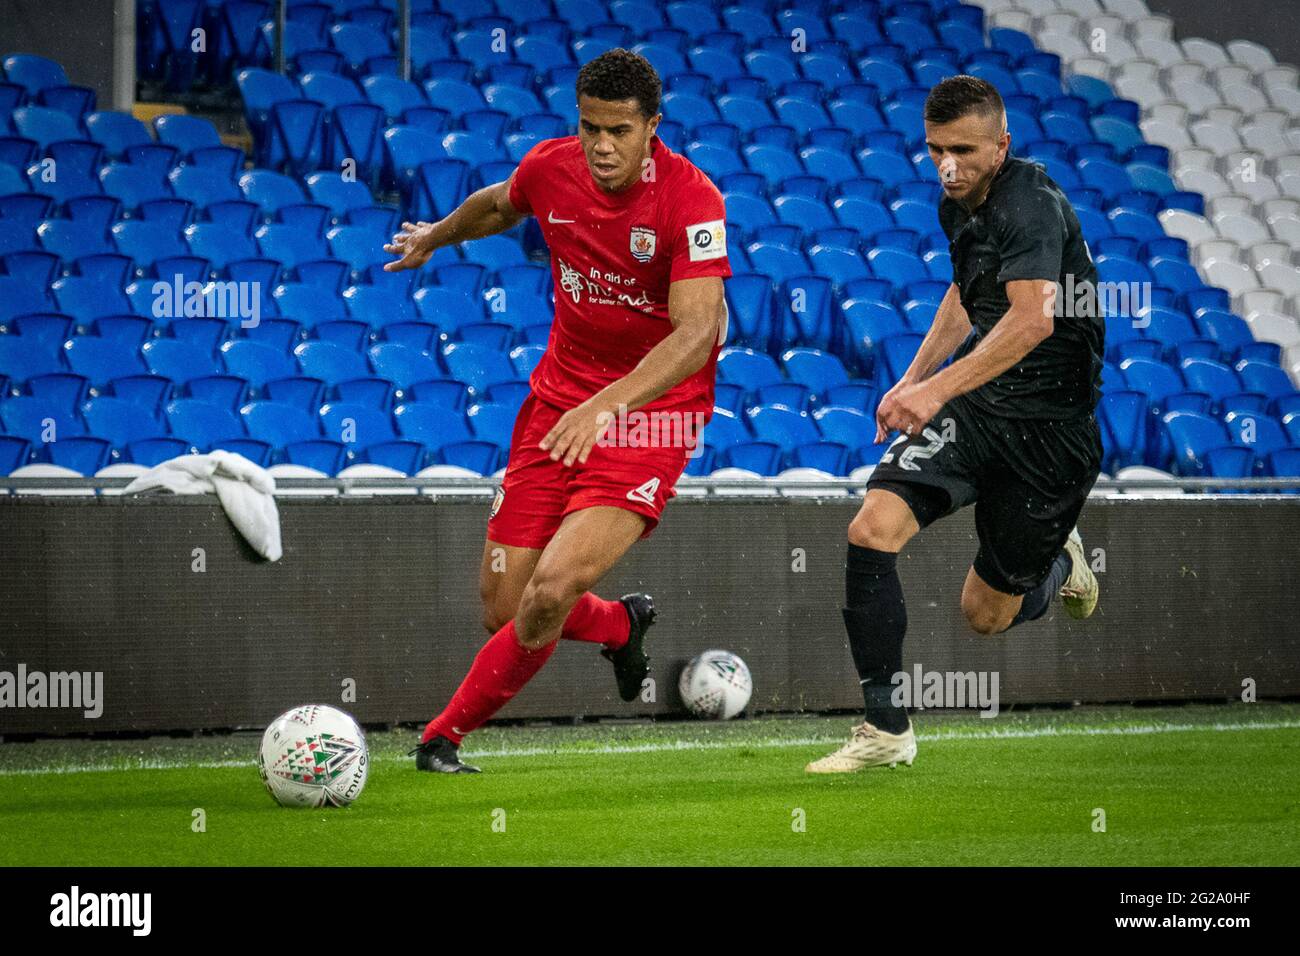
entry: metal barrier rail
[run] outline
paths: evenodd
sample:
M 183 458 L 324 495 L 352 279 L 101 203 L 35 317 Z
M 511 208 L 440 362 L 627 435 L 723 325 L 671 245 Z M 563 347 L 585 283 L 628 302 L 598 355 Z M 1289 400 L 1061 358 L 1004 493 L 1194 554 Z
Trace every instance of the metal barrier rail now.
M 344 478 L 276 478 L 277 490 L 289 491 L 347 492 L 358 489 L 418 490 L 428 494 L 494 493 L 500 482 L 494 478 L 398 477 L 358 477 Z M 1217 478 L 1195 477 L 1120 479 L 1098 479 L 1092 494 L 1134 491 L 1181 491 L 1198 493 L 1239 492 L 1273 493 L 1291 491 L 1300 493 L 1300 476 L 1280 478 Z M 678 491 L 707 495 L 722 492 L 733 494 L 748 492 L 769 496 L 774 492 L 860 492 L 866 487 L 866 479 L 833 478 L 825 479 L 733 478 L 683 477 L 678 484 Z M 133 479 L 126 477 L 0 477 L 0 491 L 111 491 L 125 488 Z

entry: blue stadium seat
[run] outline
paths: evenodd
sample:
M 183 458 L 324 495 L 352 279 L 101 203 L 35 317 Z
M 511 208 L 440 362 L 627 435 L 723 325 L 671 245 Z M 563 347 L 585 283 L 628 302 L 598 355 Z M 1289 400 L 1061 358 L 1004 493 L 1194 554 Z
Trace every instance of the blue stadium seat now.
M 307 198 L 298 182 L 287 176 L 267 169 L 259 169 L 245 173 L 239 177 L 238 184 L 246 199 L 257 204 L 262 210 L 268 220 L 273 219 L 275 214 L 282 206 L 306 202 Z
M 217 202 L 231 200 L 241 200 L 243 195 L 234 181 L 218 171 L 203 167 L 193 166 L 178 166 L 167 175 L 175 197 L 190 201 L 196 208 L 203 208 Z
M 132 442 L 166 436 L 168 427 L 141 405 L 117 397 L 99 396 L 86 403 L 80 410 L 91 434 L 106 440 L 113 448 L 124 449 Z
M 1234 443 L 1251 449 L 1256 457 L 1255 467 L 1261 477 L 1267 473 L 1269 456 L 1291 444 L 1281 424 L 1275 418 L 1250 411 L 1230 411 L 1225 415 L 1224 422 Z
M 509 446 L 518 409 L 509 406 L 486 403 L 471 405 L 467 411 L 467 416 L 472 433 L 476 439 L 491 442 L 503 448 Z
M 411 321 L 417 318 L 410 300 L 403 295 L 386 288 L 376 286 L 358 285 L 345 290 L 343 298 L 351 317 L 377 328 L 390 323 Z
M 30 98 L 34 98 L 44 90 L 68 85 L 69 80 L 62 66 L 55 61 L 44 57 L 31 54 L 12 54 L 4 57 L 1 63 L 6 81 L 22 86 Z
M 259 254 L 253 238 L 221 224 L 200 222 L 186 228 L 184 234 L 191 253 L 209 261 L 216 270 L 225 269 L 229 262 L 257 258 Z
M 247 437 L 241 420 L 230 410 L 213 404 L 192 399 L 179 399 L 168 403 L 165 412 L 172 435 L 187 440 L 203 451 L 209 450 L 216 442 Z
M 1147 396 L 1142 392 L 1119 389 L 1107 391 L 1103 396 L 1098 408 L 1098 419 L 1101 427 L 1105 456 L 1102 463 L 1103 470 L 1112 473 L 1123 467 L 1142 464 L 1146 461 L 1149 406 Z
M 731 320 L 727 338 L 732 344 L 749 347 L 765 353 L 772 343 L 774 331 L 774 300 L 771 280 L 767 276 L 752 274 L 734 274 L 724 286 Z
M 1189 412 L 1174 411 L 1163 416 L 1164 425 L 1174 451 L 1172 466 L 1175 474 L 1189 476 L 1205 475 L 1209 473 L 1206 457 L 1211 450 L 1230 445 L 1231 439 L 1223 423 L 1207 416 Z
M 417 441 L 436 452 L 448 444 L 471 440 L 471 433 L 463 411 L 450 406 L 418 401 L 403 404 L 394 409 L 393 415 L 399 434 L 404 438 Z
M 138 220 L 118 222 L 111 230 L 114 244 L 121 253 L 130 257 L 142 274 L 159 259 L 185 255 L 188 249 L 177 230 L 154 222 Z
M 369 376 L 370 370 L 363 355 L 338 343 L 325 340 L 310 340 L 295 347 L 294 352 L 303 375 L 321 380 L 328 385 L 334 385 L 340 382 Z
M 249 380 L 235 375 L 221 374 L 219 375 L 207 375 L 190 379 L 181 386 L 176 397 L 195 399 L 233 410 L 243 404 L 249 389 Z
M 42 151 L 46 150 L 51 143 L 67 140 L 77 140 L 81 138 L 76 120 L 61 111 L 39 106 L 26 106 L 13 110 L 10 116 L 12 126 L 19 136 L 36 142 Z
M 190 379 L 217 373 L 219 368 L 216 358 L 208 348 L 189 342 L 164 337 L 151 340 L 141 347 L 140 351 L 149 373 L 177 382 L 184 382 Z
M 793 381 L 805 385 L 815 394 L 824 398 L 832 388 L 848 383 L 849 378 L 848 373 L 839 357 L 832 353 L 817 348 L 795 348 L 784 351 L 781 357 L 787 376 Z
M 749 348 L 737 347 L 726 347 L 720 353 L 717 367 L 719 381 L 737 384 L 752 393 L 761 387 L 783 381 L 783 377 L 778 366 L 770 355 Z
M 23 394 L 54 402 L 67 413 L 74 414 L 85 398 L 90 386 L 89 380 L 80 374 L 56 372 L 29 377 L 22 387 Z
M 449 371 L 454 378 L 469 385 L 475 394 L 481 394 L 493 383 L 512 380 L 518 378 L 508 356 L 472 343 L 460 343 L 454 342 L 445 346 L 442 353 Z
M 401 389 L 405 389 L 414 383 L 436 378 L 440 373 L 436 359 L 431 355 L 406 345 L 395 343 L 382 343 L 369 348 L 368 353 L 371 366 L 375 374 L 395 384 Z
M 284 352 L 264 343 L 248 339 L 236 339 L 224 343 L 219 350 L 226 372 L 247 379 L 254 387 L 260 387 L 267 381 L 294 376 L 298 370 L 292 358 Z
M 735 444 L 715 457 L 715 462 L 722 462 L 727 467 L 741 468 L 765 477 L 775 476 L 780 467 L 780 463 L 783 457 L 781 448 L 771 441 L 750 441 Z
M 320 414 L 323 435 L 328 439 L 341 442 L 354 450 L 371 445 L 396 439 L 390 415 L 371 407 L 353 402 L 331 402 L 321 407 Z
M 301 442 L 317 441 L 320 437 L 320 423 L 314 409 L 310 412 L 298 406 L 274 400 L 258 400 L 245 405 L 238 411 L 249 436 L 278 448 Z
M 1244 360 L 1235 364 L 1235 370 L 1245 390 L 1265 395 L 1271 405 L 1282 399 L 1298 394 L 1297 389 L 1285 371 L 1279 366 L 1262 361 Z
M 59 307 L 58 311 L 71 315 L 84 325 L 104 315 L 127 314 L 132 312 L 131 305 L 121 288 L 103 280 L 92 277 L 71 276 L 56 280 L 51 288 Z M 40 311 L 34 308 L 26 311 Z
M 328 476 L 333 476 L 346 464 L 347 448 L 340 442 L 320 439 L 309 441 L 291 443 L 283 447 L 283 457 L 286 462 L 315 469 Z
M 17 468 L 27 463 L 31 449 L 31 442 L 19 436 L 0 434 L 0 476 L 8 476 Z
M 1223 408 L 1225 400 L 1243 391 L 1240 380 L 1232 369 L 1218 362 L 1201 359 L 1188 359 L 1182 365 L 1181 370 L 1185 381 L 1190 389 L 1208 394 L 1211 398 L 1213 408 L 1217 410 Z

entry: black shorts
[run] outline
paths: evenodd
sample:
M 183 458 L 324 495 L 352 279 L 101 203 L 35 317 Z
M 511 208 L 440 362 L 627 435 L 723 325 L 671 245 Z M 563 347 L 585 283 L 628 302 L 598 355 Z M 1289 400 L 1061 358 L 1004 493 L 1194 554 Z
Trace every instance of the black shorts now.
M 1045 578 L 1075 524 L 1100 469 L 1102 454 L 1100 431 L 1092 414 L 1065 421 L 1011 419 L 986 413 L 963 395 L 946 404 L 918 436 L 900 436 L 890 447 L 869 479 L 868 490 L 876 486 L 894 492 L 908 502 L 922 527 L 973 502 L 979 547 L 973 566 L 980 579 L 999 592 L 1015 595 L 1029 592 Z

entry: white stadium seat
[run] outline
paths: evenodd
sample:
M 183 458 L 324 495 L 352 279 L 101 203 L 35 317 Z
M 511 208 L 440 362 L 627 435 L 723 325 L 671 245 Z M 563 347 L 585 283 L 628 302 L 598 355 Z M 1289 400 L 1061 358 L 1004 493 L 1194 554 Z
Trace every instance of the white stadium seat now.
M 1151 36 L 1146 36 L 1135 41 L 1135 47 L 1143 58 L 1156 62 L 1165 67 L 1184 62 L 1182 51 L 1178 44 L 1172 40 Z
M 1160 212 L 1158 218 L 1167 234 L 1182 239 L 1194 248 L 1201 242 L 1214 239 L 1217 234 L 1205 218 L 1190 212 L 1178 209 L 1171 209 Z
M 1120 16 L 1127 20 L 1134 20 L 1149 17 L 1151 12 L 1144 0 L 1102 0 L 1103 5 L 1107 12 Z
M 1172 151 L 1178 149 L 1192 146 L 1191 139 L 1185 126 L 1173 121 L 1158 119 L 1142 119 L 1139 125 L 1145 139 L 1150 142 L 1164 146 Z
M 1215 67 L 1228 63 L 1229 59 L 1226 50 L 1222 45 L 1208 39 L 1197 37 L 1183 39 L 1181 46 L 1188 60 L 1210 67 Z
M 1211 259 L 1224 260 L 1239 263 L 1243 261 L 1240 248 L 1234 241 L 1223 239 L 1199 243 L 1195 251 L 1197 261 L 1203 268 L 1205 262 Z
M 1239 137 L 1233 127 L 1205 119 L 1192 123 L 1189 130 L 1193 140 L 1198 145 L 1219 157 L 1235 150 L 1240 150 L 1242 145 Z
M 1246 315 L 1246 320 L 1257 340 L 1276 342 L 1285 349 L 1300 343 L 1300 321 L 1293 317 L 1273 312 L 1257 312 Z
M 1220 86 L 1220 94 L 1224 102 L 1229 105 L 1240 109 L 1247 114 L 1267 108 L 1271 105 L 1280 105 L 1276 103 L 1271 104 L 1266 95 L 1251 83 L 1236 83 L 1228 86 Z
M 1213 107 L 1222 104 L 1222 98 L 1208 83 L 1202 80 L 1183 80 L 1175 82 L 1166 81 L 1165 89 L 1169 96 L 1185 103 L 1192 114 L 1201 114 Z
M 1209 170 L 1178 170 L 1174 175 L 1175 180 L 1182 190 L 1202 193 L 1207 201 L 1224 195 L 1231 194 L 1232 190 L 1228 183 L 1217 173 Z
M 81 473 L 69 468 L 49 463 L 34 463 L 20 466 L 9 473 L 9 477 L 18 478 L 79 478 L 84 477 Z M 94 496 L 96 492 L 93 488 L 55 488 L 24 488 L 21 493 L 25 495 L 70 496 Z M 4 487 L 0 480 L 0 488 Z
M 1295 88 L 1300 80 L 1300 71 L 1295 66 L 1287 65 L 1281 65 L 1264 70 L 1259 75 L 1259 82 L 1267 90 L 1277 87 L 1286 88 Z
M 1135 41 L 1145 37 L 1169 40 L 1173 39 L 1174 27 L 1172 19 L 1167 16 L 1157 14 L 1133 20 L 1129 23 L 1129 36 Z
M 1218 165 L 1218 156 L 1209 150 L 1202 147 L 1181 148 L 1173 153 L 1171 165 L 1175 169 L 1202 169 L 1215 170 Z
M 1226 259 L 1210 258 L 1202 262 L 1201 269 L 1208 284 L 1221 287 L 1227 290 L 1231 296 L 1236 296 L 1248 290 L 1258 288 L 1259 282 L 1254 270 L 1246 264 Z
M 1065 35 L 1070 35 L 1082 38 L 1080 19 L 1075 13 L 1059 11 L 1037 18 L 1035 25 L 1037 32 L 1059 33 Z
M 1111 65 L 1107 60 L 1096 57 L 1086 57 L 1072 60 L 1069 65 L 1071 73 L 1088 76 L 1103 80 L 1109 81 L 1112 69 Z
M 1276 312 L 1284 313 L 1288 307 L 1286 297 L 1276 290 L 1268 289 L 1261 289 L 1248 292 L 1239 297 L 1243 316 L 1248 317 L 1255 313 Z
M 1272 54 L 1267 48 L 1248 40 L 1238 39 L 1226 43 L 1226 49 L 1230 58 L 1235 62 L 1240 64 L 1257 73 L 1264 71 L 1277 64 Z
M 1037 38 L 1039 47 L 1044 50 L 1054 53 L 1061 57 L 1064 62 L 1069 63 L 1076 59 L 1090 55 L 1090 51 L 1079 38 L 1069 35 L 1053 33 L 1044 33 Z
M 1230 213 L 1216 216 L 1213 221 L 1214 226 L 1220 236 L 1244 246 L 1269 240 L 1269 231 L 1256 217 Z

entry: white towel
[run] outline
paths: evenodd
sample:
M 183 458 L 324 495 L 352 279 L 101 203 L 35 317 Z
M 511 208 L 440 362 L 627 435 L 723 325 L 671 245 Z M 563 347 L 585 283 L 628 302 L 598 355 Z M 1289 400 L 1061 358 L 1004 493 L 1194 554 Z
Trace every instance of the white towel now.
M 180 456 L 161 463 L 137 477 L 123 490 L 123 494 L 134 494 L 162 488 L 178 494 L 216 493 L 226 513 L 236 528 L 256 551 L 272 562 L 282 557 L 281 533 L 277 507 L 274 498 L 275 480 L 266 470 L 237 453 L 217 450 L 206 454 Z

